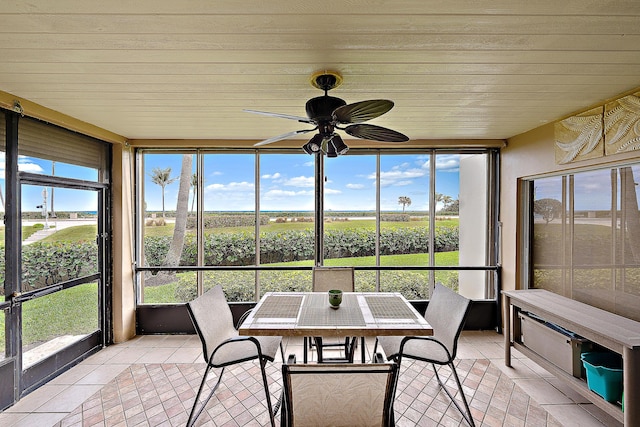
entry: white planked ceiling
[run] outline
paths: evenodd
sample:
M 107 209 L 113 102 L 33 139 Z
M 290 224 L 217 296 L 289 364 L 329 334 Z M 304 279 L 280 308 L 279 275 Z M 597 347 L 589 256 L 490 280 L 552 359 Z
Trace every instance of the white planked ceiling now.
M 84 0 L 0 0 L 0 90 L 18 96 L 132 139 L 262 139 L 309 126 L 294 121 L 248 114 L 244 108 L 303 116 L 307 99 L 323 94 L 309 84 L 309 77 L 318 70 L 335 70 L 343 74 L 344 84 L 330 93 L 350 103 L 367 99 L 382 98 L 394 100 L 395 108 L 370 123 L 395 129 L 415 139 L 500 139 L 514 136 L 640 87 L 640 0 L 479 0 L 475 1 L 379 0 L 271 1 L 155 0 L 88 1 Z

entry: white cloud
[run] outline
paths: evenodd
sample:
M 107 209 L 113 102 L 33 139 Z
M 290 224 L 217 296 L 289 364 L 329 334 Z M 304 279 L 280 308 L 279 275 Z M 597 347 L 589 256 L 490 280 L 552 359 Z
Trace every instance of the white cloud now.
M 261 176 L 261 178 L 266 179 L 279 179 L 281 176 L 282 175 L 278 172 L 277 172 L 273 174 L 265 174 Z
M 388 171 L 382 171 L 380 174 L 380 183 L 381 187 L 398 186 L 404 186 L 412 184 L 414 178 L 418 178 L 426 176 L 428 174 L 428 170 L 414 168 L 403 170 L 398 166 L 397 166 Z M 375 180 L 375 174 L 371 174 L 368 178 Z
M 44 173 L 44 170 L 38 165 L 34 163 L 29 162 L 25 163 L 20 163 L 19 161 L 18 166 L 18 170 L 23 172 L 38 173 Z
M 204 191 L 210 192 L 214 191 L 225 192 L 254 192 L 254 183 L 244 182 L 231 182 L 227 184 L 216 183 L 207 185 Z
M 286 198 L 304 196 L 314 196 L 314 191 L 305 190 L 295 191 L 291 190 L 287 190 L 273 189 L 275 190 L 270 190 L 265 193 L 263 197 L 266 200 L 270 200 Z
M 350 189 L 357 190 L 365 188 L 366 187 L 362 184 L 359 184 L 349 183 L 345 185 L 347 186 L 346 187 Z
M 314 187 L 315 182 L 315 178 L 311 177 L 299 176 L 300 177 L 296 177 L 285 180 L 283 184 L 287 186 L 297 187 L 301 187 L 310 188 Z
M 458 172 L 459 170 L 460 159 L 460 155 L 437 155 L 436 158 L 436 170 L 442 172 Z
M 331 189 L 329 188 L 325 188 L 324 191 L 325 194 L 341 194 L 342 192 L 343 191 Z
M 18 170 L 20 171 L 32 173 L 45 173 L 44 169 L 39 165 L 33 162 L 29 157 L 23 156 L 18 156 Z M 0 175 L 4 176 L 6 172 L 6 161 L 5 152 L 0 152 Z

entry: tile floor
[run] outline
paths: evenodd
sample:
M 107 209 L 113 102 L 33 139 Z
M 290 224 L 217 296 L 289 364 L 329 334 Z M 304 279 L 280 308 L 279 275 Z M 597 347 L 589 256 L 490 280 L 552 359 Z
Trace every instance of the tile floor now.
M 204 369 L 199 341 L 196 336 L 163 336 L 141 336 L 127 342 L 106 348 L 34 392 L 0 414 L 0 426 L 181 426 L 185 424 Z M 621 425 L 532 362 L 515 352 L 513 368 L 504 367 L 502 336 L 490 331 L 486 332 L 464 332 L 460 340 L 457 369 L 462 380 L 477 426 L 614 426 Z M 222 426 L 269 425 L 261 383 L 257 364 L 251 362 L 226 371 L 222 384 L 196 423 L 200 426 Z M 397 426 L 462 426 L 466 424 L 438 387 L 430 367 L 418 362 L 407 362 L 402 366 L 394 408 Z M 268 370 L 272 395 L 277 397 L 282 389 L 278 359 Z M 301 340 L 284 341 L 285 353 L 302 355 Z M 367 342 L 367 352 L 374 342 Z

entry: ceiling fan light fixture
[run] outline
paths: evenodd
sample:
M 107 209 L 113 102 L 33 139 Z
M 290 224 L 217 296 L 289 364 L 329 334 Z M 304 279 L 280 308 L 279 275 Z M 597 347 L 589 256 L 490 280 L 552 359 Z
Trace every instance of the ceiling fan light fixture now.
M 334 134 L 332 140 L 331 140 L 329 145 L 332 145 L 337 155 L 342 155 L 346 154 L 349 150 L 349 148 L 338 134 Z
M 310 155 L 314 154 L 321 150 L 321 146 L 323 138 L 318 134 L 317 133 L 310 141 L 305 144 L 302 148 L 304 152 Z
M 338 157 L 338 152 L 337 152 L 335 147 L 331 141 L 327 144 L 326 154 L 328 158 L 333 158 Z

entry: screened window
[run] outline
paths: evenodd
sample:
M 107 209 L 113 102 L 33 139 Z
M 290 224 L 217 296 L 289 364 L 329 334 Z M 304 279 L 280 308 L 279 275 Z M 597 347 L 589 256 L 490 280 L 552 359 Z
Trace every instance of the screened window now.
M 640 165 L 631 165 L 610 169 L 594 170 L 559 176 L 541 178 L 530 181 L 531 196 L 532 250 L 531 281 L 532 287 L 545 289 L 636 320 L 640 320 L 637 308 L 640 304 L 640 213 L 638 202 L 638 177 L 640 173 Z
M 355 150 L 336 158 L 318 158 L 296 151 L 256 152 L 197 150 L 189 152 L 144 149 L 138 152 L 141 205 L 139 258 L 144 270 L 140 272 L 141 300 L 147 303 L 175 303 L 187 301 L 218 284 L 223 285 L 228 299 L 234 301 L 253 301 L 266 291 L 311 290 L 311 268 L 315 265 L 356 267 L 356 291 L 399 291 L 410 299 L 427 299 L 434 282 L 442 283 L 472 298 L 492 298 L 492 280 L 485 267 L 491 266 L 492 220 L 489 203 L 491 158 L 488 151 L 469 153 L 436 151 L 414 152 Z M 168 261 L 166 255 L 175 239 L 181 176 L 189 180 L 188 224 L 179 260 Z M 192 157 L 191 175 L 179 173 L 185 152 Z M 151 179 L 161 171 L 166 175 L 162 180 Z M 477 271 L 459 271 L 461 266 L 477 268 Z

